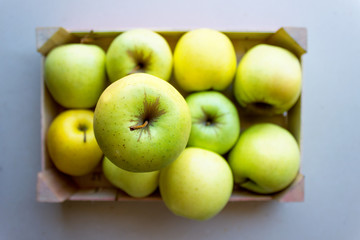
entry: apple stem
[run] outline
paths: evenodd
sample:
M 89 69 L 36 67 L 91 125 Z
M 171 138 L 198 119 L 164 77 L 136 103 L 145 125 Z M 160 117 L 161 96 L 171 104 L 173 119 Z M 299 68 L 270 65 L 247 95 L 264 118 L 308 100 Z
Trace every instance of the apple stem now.
M 130 130 L 132 131 L 138 129 L 146 127 L 148 125 L 148 121 L 146 120 L 142 125 L 138 125 L 130 126 Z
M 94 33 L 92 29 L 90 32 L 80 39 L 80 43 L 83 44 L 91 43 L 94 42 Z
M 85 144 L 86 142 L 86 130 L 83 130 L 84 134 L 84 140 L 83 140 Z
M 137 65 L 129 72 L 129 75 L 135 73 L 143 73 L 144 71 L 143 63 L 142 65 L 141 63 Z
M 129 73 L 129 75 L 135 73 L 137 73 L 139 69 L 139 66 L 138 65 L 134 67 Z

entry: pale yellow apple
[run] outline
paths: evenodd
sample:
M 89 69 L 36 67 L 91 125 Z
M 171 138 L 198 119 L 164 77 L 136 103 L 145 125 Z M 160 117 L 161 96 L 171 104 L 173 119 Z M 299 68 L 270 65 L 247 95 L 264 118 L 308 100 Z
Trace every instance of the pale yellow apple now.
M 160 178 L 159 187 L 162 198 L 168 209 L 177 215 L 191 219 L 200 220 L 206 220 L 211 218 L 218 214 L 226 205 L 231 195 L 233 188 L 233 178 L 231 170 L 225 159 L 220 155 L 214 152 L 204 149 L 191 147 L 185 149 L 182 153 L 175 161 L 165 168 L 160 170 Z
M 198 29 L 188 32 L 179 39 L 174 51 L 174 72 L 176 80 L 180 87 L 186 91 L 199 91 L 212 89 L 217 90 L 223 90 L 229 86 L 233 80 L 236 70 L 236 54 L 231 41 L 226 35 L 218 31 L 204 28 L 205 29 Z
M 302 72 L 299 59 L 291 52 L 283 48 L 265 44 L 259 44 L 248 51 L 241 60 L 239 65 L 234 83 L 234 94 L 239 104 L 254 113 L 267 114 L 280 114 L 290 109 L 296 102 L 301 92 L 302 80 Z
M 118 167 L 114 164 L 105 156 L 102 165 L 103 172 L 105 176 L 109 181 L 111 183 L 116 187 L 122 190 L 132 197 L 137 198 L 142 198 L 147 196 L 154 192 L 158 188 L 159 176 L 160 171 L 146 172 L 130 172 Z
M 75 43 L 73 44 L 67 44 L 56 47 L 48 54 L 45 61 L 44 70 L 45 83 L 54 100 L 61 105 L 67 108 L 72 108 L 81 109 L 94 107 L 100 95 L 105 88 L 107 83 L 106 78 L 105 61 L 106 57 L 103 49 L 96 45 Z
M 57 169 L 64 173 L 75 176 L 85 175 L 89 173 L 100 163 L 103 154 L 98 145 L 93 132 L 93 119 L 94 113 L 90 110 L 68 110 L 59 114 L 53 121 L 48 129 L 46 141 L 48 150 L 50 157 Z
M 166 81 L 169 81 L 171 75 L 173 64 L 173 58 L 170 46 L 169 45 L 165 38 L 156 32 L 148 29 L 134 29 L 124 32 L 119 35 L 112 41 L 106 54 L 106 68 L 111 83 L 132 73 L 142 72 L 156 76 Z
M 242 187 L 257 193 L 267 194 L 276 192 L 284 189 L 296 178 L 300 165 L 300 152 L 298 144 L 289 131 L 277 125 L 269 123 L 262 123 L 253 125 L 244 131 L 241 135 L 238 141 L 230 153 L 228 159 L 229 163 L 234 175 L 234 182 Z

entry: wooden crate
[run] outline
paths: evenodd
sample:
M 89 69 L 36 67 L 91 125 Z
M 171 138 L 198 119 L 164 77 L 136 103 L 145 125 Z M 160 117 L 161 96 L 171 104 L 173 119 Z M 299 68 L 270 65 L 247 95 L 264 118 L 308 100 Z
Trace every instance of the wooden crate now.
M 117 35 L 126 30 L 116 31 L 72 31 L 62 28 L 38 28 L 36 32 L 37 36 L 37 49 L 42 55 L 41 103 L 41 170 L 38 174 L 37 183 L 37 201 L 42 202 L 87 201 L 162 201 L 158 190 L 150 196 L 140 199 L 132 198 L 120 190 L 113 187 L 106 179 L 102 173 L 100 164 L 91 174 L 80 177 L 72 177 L 61 173 L 55 168 L 50 159 L 46 147 L 45 140 L 47 130 L 51 122 L 57 114 L 65 109 L 57 104 L 50 95 L 44 83 L 44 60 L 49 51 L 55 47 L 63 44 L 79 42 L 90 34 L 95 40 L 93 43 L 98 45 L 106 51 L 110 43 Z M 307 31 L 303 28 L 285 27 L 275 31 L 223 31 L 233 42 L 237 55 L 238 62 L 247 50 L 253 46 L 262 43 L 266 43 L 283 47 L 291 51 L 300 59 L 307 49 Z M 304 177 L 300 170 L 297 177 L 289 187 L 279 193 L 268 195 L 263 195 L 255 194 L 239 188 L 235 186 L 229 202 L 248 201 L 264 201 L 275 200 L 283 202 L 295 202 L 304 201 Z M 240 110 L 241 126 L 242 130 L 248 127 L 252 124 L 260 122 L 270 122 L 275 123 L 288 129 L 294 135 L 301 148 L 301 95 L 298 101 L 293 108 L 289 110 L 286 114 L 270 117 L 251 116 L 244 113 Z M 173 50 L 178 40 L 186 31 L 160 31 L 154 30 L 165 38 Z M 231 87 L 223 92 L 232 98 Z M 177 88 L 173 78 L 169 81 Z M 186 93 L 178 89 L 185 97 Z

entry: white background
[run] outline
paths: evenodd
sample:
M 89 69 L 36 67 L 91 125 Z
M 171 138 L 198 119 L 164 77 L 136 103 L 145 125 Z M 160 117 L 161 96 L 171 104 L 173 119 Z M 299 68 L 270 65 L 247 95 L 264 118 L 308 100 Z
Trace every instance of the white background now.
M 0 0 L 0 239 L 135 239 L 340 239 L 353 240 L 360 239 L 360 171 L 360 128 L 360 4 L 360 0 L 322 1 L 305 0 L 297 1 L 262 1 L 258 0 L 246 1 L 195 1 L 186 0 L 177 2 L 167 1 L 96 1 L 86 0 L 41 1 Z M 205 222 L 199 222 L 177 217 L 168 211 L 163 203 L 104 203 L 76 202 L 60 204 L 36 203 L 36 175 L 40 168 L 40 54 L 35 51 L 35 27 L 60 26 L 77 29 L 120 29 L 138 27 L 162 29 L 185 29 L 208 27 L 221 30 L 274 29 L 283 26 L 298 26 L 308 28 L 308 53 L 303 57 L 304 65 L 302 149 L 303 171 L 306 177 L 305 203 L 229 203 L 217 217 Z

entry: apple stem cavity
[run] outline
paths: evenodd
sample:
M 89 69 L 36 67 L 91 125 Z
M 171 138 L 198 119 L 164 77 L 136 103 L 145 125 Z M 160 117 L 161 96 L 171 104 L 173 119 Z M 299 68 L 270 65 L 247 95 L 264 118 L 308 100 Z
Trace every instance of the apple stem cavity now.
M 156 97 L 155 101 L 150 101 L 151 97 L 148 97 L 145 91 L 144 92 L 143 109 L 139 115 L 135 116 L 137 118 L 130 121 L 133 121 L 138 123 L 134 125 L 129 127 L 130 131 L 139 130 L 140 130 L 140 134 L 138 140 L 139 142 L 142 135 L 143 131 L 147 132 L 151 138 L 150 126 L 152 126 L 152 123 L 156 122 L 158 118 L 167 112 L 164 109 L 160 109 L 160 96 Z
M 271 109 L 272 107 L 272 105 L 264 102 L 255 102 L 254 105 L 256 108 L 265 109 Z
M 201 117 L 197 119 L 198 123 L 202 123 L 206 126 L 213 126 L 217 124 L 219 119 L 220 118 L 225 114 L 219 114 L 218 112 L 214 113 L 210 113 L 203 107 L 201 107 L 202 111 L 203 111 L 204 117 Z
M 140 50 L 137 48 L 133 49 L 135 50 L 128 50 L 127 53 L 129 57 L 131 57 L 136 65 L 129 73 L 129 75 L 133 73 L 142 73 L 146 72 L 147 68 L 151 61 L 152 55 L 153 54 L 152 52 L 148 53 L 143 52 L 145 51 Z
M 272 108 L 272 105 L 264 102 L 257 102 L 255 103 L 254 103 L 256 107 L 260 108 L 264 108 L 267 109 Z

